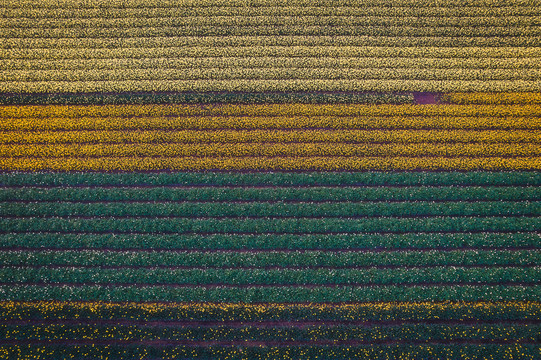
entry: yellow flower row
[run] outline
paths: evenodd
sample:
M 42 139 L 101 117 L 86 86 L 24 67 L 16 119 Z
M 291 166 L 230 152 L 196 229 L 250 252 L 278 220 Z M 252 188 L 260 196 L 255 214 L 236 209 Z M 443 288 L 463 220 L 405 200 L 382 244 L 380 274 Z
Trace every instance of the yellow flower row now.
M 190 13 L 186 12 L 182 14 L 177 10 L 178 17 L 172 16 L 135 17 L 131 16 L 116 17 L 104 15 L 94 19 L 76 18 L 39 19 L 22 17 L 18 19 L 4 18 L 5 27 L 24 28 L 71 28 L 75 27 L 96 28 L 122 28 L 180 26 L 192 27 L 203 26 L 321 26 L 329 25 L 336 26 L 387 26 L 392 27 L 425 26 L 430 25 L 435 27 L 456 26 L 465 27 L 484 26 L 501 27 L 505 26 L 526 27 L 532 25 L 532 17 L 511 15 L 504 18 L 489 16 L 468 16 L 464 17 L 450 16 L 446 17 L 442 16 L 433 17 L 397 16 L 360 14 L 357 10 L 357 15 L 349 14 L 289 15 L 278 10 L 273 13 L 262 14 L 260 8 L 252 7 L 251 14 L 226 14 Z M 262 12 L 269 12 L 265 8 Z
M 246 130 L 242 131 L 234 130 L 189 130 L 169 131 L 165 130 L 105 131 L 96 131 L 83 130 L 79 131 L 56 131 L 28 132 L 22 131 L 0 132 L 0 144 L 61 143 L 71 142 L 76 143 L 122 143 L 126 142 L 141 143 L 173 142 L 180 143 L 199 143 L 203 142 L 222 143 L 300 142 L 304 143 L 323 142 L 335 143 L 340 142 L 384 142 L 407 143 L 442 143 L 446 142 L 503 143 L 509 142 L 534 143 L 541 143 L 541 130 L 517 130 L 513 131 L 499 130 L 472 131 L 466 130 Z
M 358 3 L 364 5 L 349 4 L 354 6 L 323 6 L 315 2 L 306 3 L 302 6 L 289 2 L 285 4 L 275 3 L 269 6 L 224 6 L 220 4 L 212 6 L 203 1 L 198 7 L 196 3 L 186 6 L 185 2 L 171 3 L 171 7 L 167 6 L 161 7 L 168 2 L 162 2 L 159 7 L 110 7 L 106 13 L 101 8 L 82 8 L 70 9 L 65 7 L 45 8 L 19 8 L 3 9 L 7 17 L 52 18 L 91 18 L 106 17 L 111 18 L 134 17 L 138 18 L 147 17 L 181 17 L 187 14 L 196 14 L 200 16 L 229 16 L 242 15 L 247 17 L 257 15 L 261 16 L 276 15 L 278 10 L 281 16 L 358 16 L 433 17 L 450 18 L 466 16 L 471 17 L 487 17 L 491 16 L 506 17 L 536 15 L 535 10 L 521 7 L 488 6 L 438 7 L 431 6 L 427 7 L 411 6 L 406 7 L 370 6 L 366 2 Z
M 7 171 L 35 171 L 42 170 L 75 171 L 94 170 L 107 171 L 120 170 L 124 171 L 147 170 L 208 170 L 212 169 L 227 170 L 371 170 L 414 170 L 418 169 L 431 170 L 541 170 L 541 157 L 516 157 L 512 158 L 492 157 L 480 158 L 412 157 L 354 157 L 349 157 L 126 157 L 74 158 L 0 158 L 0 169 Z
M 75 118 L 51 117 L 32 117 L 0 118 L 0 130 L 112 130 L 135 129 L 193 129 L 197 130 L 212 129 L 292 129 L 315 128 L 342 129 L 468 129 L 481 130 L 485 128 L 498 129 L 541 129 L 541 117 L 503 117 L 499 118 L 486 116 L 471 117 L 457 116 L 431 116 L 423 117 L 411 115 L 407 116 L 380 116 L 376 115 L 358 116 L 278 116 L 179 116 L 149 117 L 93 117 L 83 116 Z
M 105 117 L 160 116 L 299 116 L 395 116 L 401 117 L 412 116 L 443 116 L 502 117 L 541 116 L 541 107 L 536 105 L 515 106 L 511 105 L 375 105 L 351 104 L 276 104 L 254 105 L 240 105 L 228 104 L 226 105 L 127 105 L 85 106 L 76 105 L 72 106 L 57 105 L 43 106 L 4 106 L 0 108 L 0 118 L 31 117 L 82 117 L 86 116 Z
M 520 71 L 524 69 L 539 69 L 539 59 L 534 57 L 512 58 L 444 58 L 417 57 L 413 58 L 395 57 L 368 57 L 364 55 L 360 57 L 279 57 L 275 56 L 241 57 L 189 57 L 175 56 L 167 57 L 172 50 L 164 51 L 155 58 L 139 58 L 134 54 L 135 58 L 99 58 L 43 60 L 39 58 L 22 60 L 18 59 L 2 59 L 4 69 L 17 70 L 87 70 L 150 69 L 222 68 L 305 68 L 364 69 L 368 68 L 405 69 L 456 69 L 460 71 L 467 69 L 514 69 Z M 137 45 L 132 44 L 125 38 L 122 43 L 102 44 L 107 47 L 127 47 L 136 46 L 140 48 L 149 47 L 149 44 L 164 42 L 164 46 L 172 46 L 164 40 L 174 41 L 178 43 L 186 42 L 188 47 L 192 43 L 184 39 L 194 39 L 192 38 L 135 38 L 145 42 Z M 46 40 L 55 40 L 54 45 L 59 46 L 58 43 L 66 43 L 65 47 L 70 47 L 70 39 L 15 39 L 14 46 L 24 40 L 28 43 L 28 47 L 44 48 L 46 44 L 40 44 Z M 228 46 L 219 43 L 216 39 L 222 39 L 215 37 L 208 40 L 209 46 Z M 269 42 L 268 37 L 249 37 L 248 40 Z M 49 54 L 58 50 L 54 49 L 41 50 L 40 55 L 55 56 Z M 86 39 L 89 45 L 99 46 L 95 39 Z M 23 57 L 21 49 L 13 52 Z M 304 37 L 294 37 L 297 41 L 301 41 Z M 85 39 L 72 39 L 78 43 Z M 399 46 L 390 42 L 389 46 Z
M 72 9 L 101 8 L 108 8 L 113 7 L 117 8 L 130 7 L 140 8 L 153 7 L 163 7 L 167 8 L 174 7 L 204 8 L 209 7 L 249 6 L 262 7 L 301 6 L 301 7 L 310 6 L 318 7 L 322 6 L 337 5 L 335 0 L 224 0 L 100 0 L 68 2 L 61 0 L 41 0 L 38 7 L 33 0 L 19 0 L 6 7 L 17 8 L 56 8 L 58 7 Z M 343 7 L 380 7 L 383 5 L 391 4 L 397 7 L 400 6 L 413 7 L 414 5 L 420 7 L 439 7 L 441 3 L 435 3 L 430 0 L 395 0 L 391 1 L 373 0 L 340 0 L 339 5 Z M 478 7 L 494 7 L 494 0 L 480 0 L 470 1 L 460 0 L 447 0 L 445 5 L 450 7 L 463 6 L 475 4 Z M 535 0 L 524 0 L 519 2 L 520 6 L 533 6 L 536 4 Z
M 541 93 L 531 93 L 533 92 L 526 93 L 507 92 L 503 93 L 456 93 L 446 94 L 442 96 L 442 100 L 450 103 L 459 104 L 491 104 L 489 105 L 498 104 L 524 104 L 528 105 L 537 104 L 541 104 Z
M 211 80 L 289 80 L 293 79 L 298 80 L 369 80 L 380 79 L 385 81 L 392 80 L 432 80 L 437 81 L 460 80 L 519 80 L 534 81 L 541 78 L 541 69 L 425 69 L 411 68 L 364 68 L 360 69 L 344 68 L 319 68 L 284 67 L 276 68 L 268 66 L 259 68 L 227 67 L 201 68 L 182 68 L 178 69 L 162 68 L 128 69 L 117 69 L 113 72 L 109 69 L 59 70 L 10 70 L 6 72 L 0 72 L 0 82 L 35 82 L 62 81 L 82 82 L 105 81 L 148 80 L 162 81 Z
M 541 91 L 541 82 L 534 80 L 396 80 L 369 79 L 365 80 L 329 80 L 325 79 L 305 80 L 257 80 L 242 79 L 238 80 L 134 80 L 78 81 L 74 82 L 66 81 L 18 81 L 0 82 L 0 92 L 13 93 L 44 93 L 51 92 L 55 93 L 66 92 L 121 92 L 154 91 L 250 91 L 254 92 L 275 91 L 367 91 L 390 92 L 405 92 L 409 91 L 430 92 L 479 91 L 485 92 L 492 91 L 502 92 L 507 91 Z
M 235 314 L 242 311 L 246 314 L 261 315 L 278 311 L 300 310 L 310 312 L 329 312 L 358 314 L 363 312 L 368 314 L 390 312 L 387 316 L 392 317 L 393 311 L 406 313 L 410 312 L 422 312 L 425 318 L 429 318 L 436 312 L 463 310 L 466 313 L 477 311 L 482 311 L 489 314 L 499 311 L 505 312 L 518 311 L 526 311 L 533 314 L 541 312 L 541 302 L 517 301 L 486 302 L 482 301 L 474 302 L 451 301 L 441 302 L 379 302 L 339 303 L 335 304 L 323 303 L 259 303 L 255 304 L 245 303 L 211 303 L 207 302 L 189 303 L 180 302 L 176 303 L 129 302 L 125 303 L 106 302 L 78 301 L 69 302 L 53 301 L 20 302 L 15 301 L 0 301 L 0 310 L 11 317 L 24 317 L 28 311 L 39 311 L 46 319 L 48 314 L 53 313 L 60 318 L 62 310 L 73 309 L 78 312 L 87 311 L 94 313 L 102 312 L 138 310 L 148 317 L 173 309 L 178 314 L 185 312 L 206 314 L 219 312 L 232 315 L 231 320 L 240 320 Z M 359 320 L 358 318 L 352 317 L 343 320 Z
M 172 47 L 106 48 L 83 49 L 75 48 L 47 49 L 34 48 L 24 49 L 0 49 L 0 56 L 4 59 L 78 59 L 101 58 L 140 58 L 217 57 L 329 57 L 349 58 L 353 57 L 386 58 L 521 58 L 535 58 L 541 56 L 541 48 L 537 47 L 415 47 L 341 46 L 255 46 L 231 47 L 188 46 L 182 47 Z M 67 29 L 59 29 L 67 33 Z
M 278 143 L 189 144 L 168 143 L 161 144 L 87 144 L 27 145 L 0 145 L 0 157 L 82 157 L 89 156 L 93 157 L 157 156 L 167 157 L 192 156 L 218 157 L 223 156 L 339 156 L 401 156 L 405 157 L 426 156 L 476 156 L 480 157 L 495 156 L 525 156 L 529 157 L 541 156 L 541 145 L 533 144 L 434 144 L 430 143 L 414 144 L 357 144 L 339 143 L 333 144 L 321 143 L 282 144 Z

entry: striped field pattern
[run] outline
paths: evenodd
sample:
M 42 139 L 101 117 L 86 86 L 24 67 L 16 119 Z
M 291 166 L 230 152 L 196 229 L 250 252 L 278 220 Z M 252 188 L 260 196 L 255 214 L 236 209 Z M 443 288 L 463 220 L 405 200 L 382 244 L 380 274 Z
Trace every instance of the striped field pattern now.
M 537 0 L 145 0 L 5 0 L 0 6 L 0 359 L 336 359 L 531 359 L 541 359 L 541 2 Z

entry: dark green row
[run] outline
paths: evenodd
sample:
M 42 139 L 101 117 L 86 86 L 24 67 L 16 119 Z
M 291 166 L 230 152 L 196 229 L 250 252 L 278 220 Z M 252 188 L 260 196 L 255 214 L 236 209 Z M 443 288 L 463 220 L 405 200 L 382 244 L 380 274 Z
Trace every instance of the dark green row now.
M 165 325 L 151 326 L 121 325 L 106 326 L 100 325 L 76 325 L 55 324 L 51 325 L 0 325 L 0 338 L 7 340 L 93 340 L 99 341 L 108 340 L 152 341 L 156 340 L 169 341 L 361 341 L 365 343 L 383 341 L 400 341 L 404 343 L 422 341 L 448 341 L 463 340 L 488 342 L 512 339 L 517 342 L 535 342 L 541 331 L 541 325 L 488 325 L 482 324 L 470 326 L 466 325 L 451 325 L 425 324 L 390 326 L 329 326 L 324 324 L 300 327 L 274 326 L 262 327 L 252 326 L 230 327 L 226 325 L 209 327 L 187 326 L 169 326 Z
M 389 285 L 365 287 L 353 286 L 319 287 L 184 287 L 158 286 L 123 286 L 91 285 L 87 286 L 45 285 L 1 285 L 0 292 L 4 300 L 19 301 L 42 301 L 47 300 L 70 301 L 128 301 L 199 302 L 236 302 L 248 303 L 279 302 L 342 302 L 387 301 L 538 301 L 541 297 L 541 286 L 460 285 L 444 286 L 415 286 Z
M 179 103 L 196 104 L 214 104 L 218 103 L 239 104 L 298 103 L 311 104 L 330 103 L 328 104 L 345 103 L 392 104 L 414 104 L 414 98 L 412 94 L 372 93 L 355 93 L 345 92 L 319 93 L 302 92 L 280 93 L 271 92 L 251 93 L 232 93 L 228 92 L 220 93 L 198 93 L 187 92 L 183 93 L 121 93 L 105 94 L 101 93 L 63 94 L 0 94 L 0 105 L 106 105 L 137 104 L 175 104 Z
M 269 360 L 294 359 L 356 360 L 361 359 L 402 359 L 406 360 L 421 359 L 439 359 L 454 360 L 477 359 L 511 359 L 534 360 L 539 358 L 539 346 L 531 344 L 509 345 L 483 344 L 454 344 L 444 345 L 440 344 L 410 345 L 401 344 L 391 345 L 335 346 L 316 345 L 275 347 L 271 346 L 205 346 L 201 347 L 185 346 L 117 345 L 49 345 L 0 345 L 0 350 L 6 360 L 34 359 L 38 360 L 79 359 L 192 359 L 212 360 L 219 359 L 241 360 L 250 359 L 265 359 Z
M 40 188 L 29 187 L 17 188 L 0 188 L 0 201 L 71 201 L 75 202 L 94 201 L 269 201 L 348 201 L 352 202 L 367 201 L 541 201 L 541 186 L 515 187 L 481 187 L 477 186 L 465 187 L 384 187 L 347 187 L 343 187 L 310 187 L 294 188 L 290 187 L 248 188 L 239 187 L 235 188 L 197 187 L 182 188 L 174 187 L 124 188 L 81 187 L 69 188 L 62 187 Z
M 0 216 L 15 216 L 22 217 L 45 216 L 90 216 L 99 217 L 103 216 L 124 217 L 162 217 L 166 216 L 187 217 L 356 217 L 364 216 L 373 217 L 453 216 L 541 216 L 541 202 L 510 202 L 497 201 L 493 202 L 403 202 L 399 203 L 369 202 L 297 203 L 291 203 L 279 202 L 275 203 L 261 202 L 239 203 L 150 203 L 65 203 L 59 202 L 30 204 L 23 202 L 18 203 L 14 202 L 0 203 Z
M 291 218 L 281 219 L 275 218 L 241 219 L 139 218 L 54 218 L 0 218 L 0 230 L 5 233 L 13 232 L 17 233 L 32 232 L 79 232 L 154 233 L 219 233 L 226 234 L 249 233 L 286 233 L 293 234 L 316 233 L 355 233 L 359 232 L 378 233 L 394 232 L 398 233 L 419 232 L 532 232 L 541 231 L 541 217 L 440 217 L 406 218 L 389 217 L 381 218 L 363 218 L 355 219 L 333 218 L 320 219 L 314 218 Z
M 443 251 L 439 250 L 421 251 L 380 252 L 338 252 L 316 251 L 282 252 L 278 251 L 264 252 L 179 252 L 172 251 L 156 252 L 146 252 L 128 251 L 116 252 L 93 250 L 68 250 L 64 251 L 0 251 L 0 264 L 7 265 L 61 265 L 84 266 L 177 266 L 206 267 L 230 267 L 301 266 L 355 267 L 360 266 L 418 266 L 451 265 L 455 266 L 468 265 L 541 265 L 541 250 L 530 251 L 526 250 L 511 251 L 507 250 L 461 250 Z
M 287 234 L 230 235 L 222 234 L 205 235 L 153 234 L 43 234 L 0 234 L 0 249 L 8 247 L 74 249 L 80 248 L 145 249 L 196 249 L 201 250 L 216 249 L 366 249 L 434 248 L 487 247 L 540 247 L 538 234 L 532 233 L 499 234 L 495 233 L 443 233 L 421 234 L 417 233 L 403 234 L 307 234 L 303 235 Z
M 461 302 L 427 303 L 404 303 L 378 304 L 357 302 L 346 306 L 318 306 L 317 304 L 303 305 L 290 304 L 286 305 L 279 304 L 251 305 L 241 303 L 234 306 L 217 304 L 169 304 L 107 303 L 51 302 L 41 303 L 14 303 L 0 302 L 0 320 L 31 320 L 76 319 L 80 321 L 109 319 L 114 320 L 157 321 L 198 321 L 217 322 L 240 321 L 258 322 L 265 321 L 302 321 L 312 322 L 339 321 L 361 321 L 368 322 L 391 321 L 470 321 L 514 321 L 518 320 L 541 321 L 541 306 L 539 302 L 512 303 L 496 302 L 486 302 L 465 303 Z
M 67 186 L 74 185 L 97 186 L 113 185 L 122 186 L 150 185 L 155 186 L 178 185 L 239 186 L 261 186 L 265 185 L 280 186 L 364 186 L 450 186 L 454 185 L 481 186 L 524 186 L 528 185 L 537 186 L 541 185 L 541 172 L 524 172 L 516 171 L 486 172 L 482 171 L 462 172 L 403 172 L 250 172 L 246 173 L 238 172 L 170 172 L 146 173 L 136 172 L 114 173 L 92 172 L 66 172 L 62 173 L 46 172 L 17 172 L 0 174 L 0 186 Z
M 86 284 L 97 283 L 152 284 L 150 285 L 169 284 L 196 285 L 218 284 L 239 285 L 301 285 L 312 284 L 316 285 L 353 284 L 372 285 L 434 283 L 497 283 L 514 282 L 541 283 L 541 267 L 523 268 L 469 268 L 451 267 L 404 269 L 304 269 L 300 270 L 288 269 L 165 269 L 132 269 L 74 268 L 17 268 L 0 268 L 0 283 L 82 283 Z

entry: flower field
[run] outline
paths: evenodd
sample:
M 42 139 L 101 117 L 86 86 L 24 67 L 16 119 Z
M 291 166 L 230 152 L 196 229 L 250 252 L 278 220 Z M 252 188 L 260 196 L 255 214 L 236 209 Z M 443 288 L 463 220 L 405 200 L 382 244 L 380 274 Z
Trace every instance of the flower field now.
M 0 359 L 337 359 L 492 359 L 541 359 L 541 4 L 536 0 L 232 0 L 8 0 L 0 6 Z

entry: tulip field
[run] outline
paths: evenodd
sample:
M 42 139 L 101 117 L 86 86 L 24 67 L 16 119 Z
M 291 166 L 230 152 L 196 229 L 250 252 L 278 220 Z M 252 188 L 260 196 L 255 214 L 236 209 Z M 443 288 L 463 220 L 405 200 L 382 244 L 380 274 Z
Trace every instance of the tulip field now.
M 447 359 L 541 359 L 541 2 L 537 0 L 161 0 L 5 0 L 0 7 L 0 359 L 139 359 L 144 360 L 187 359 L 379 359 L 422 360 Z

